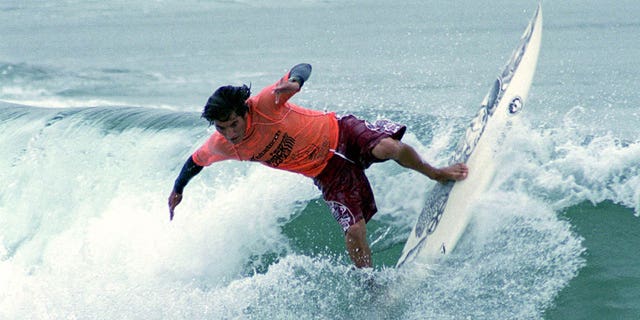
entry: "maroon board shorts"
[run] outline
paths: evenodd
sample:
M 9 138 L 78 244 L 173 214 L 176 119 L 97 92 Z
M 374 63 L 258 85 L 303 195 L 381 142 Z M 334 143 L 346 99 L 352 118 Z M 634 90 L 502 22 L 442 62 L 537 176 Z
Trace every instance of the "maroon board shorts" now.
M 338 145 L 333 156 L 320 174 L 314 178 L 314 182 L 322 192 L 323 197 L 336 220 L 345 232 L 352 225 L 364 218 L 367 223 L 377 211 L 374 195 L 369 182 L 363 171 L 373 163 L 385 161 L 374 157 L 371 150 L 383 139 L 389 137 L 398 140 L 402 139 L 407 127 L 387 120 L 379 120 L 372 124 L 359 119 L 352 115 L 348 115 L 338 119 L 339 129 L 339 136 Z

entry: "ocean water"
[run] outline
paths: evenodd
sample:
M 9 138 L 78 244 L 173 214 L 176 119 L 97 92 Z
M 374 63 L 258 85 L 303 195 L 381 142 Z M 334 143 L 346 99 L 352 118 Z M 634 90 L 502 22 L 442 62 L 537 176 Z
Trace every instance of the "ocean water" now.
M 511 127 L 495 159 L 500 165 L 488 190 L 474 202 L 474 219 L 454 253 L 440 264 L 393 268 L 433 181 L 389 163 L 375 165 L 368 171 L 380 210 L 368 227 L 375 268 L 365 271 L 353 270 L 345 252 L 342 235 L 309 179 L 245 162 L 224 162 L 206 169 L 190 183 L 171 223 L 165 202 L 185 158 L 213 132 L 198 114 L 215 87 L 249 82 L 255 90 L 273 82 L 299 61 L 313 64 L 314 72 L 294 101 L 309 108 L 355 114 L 366 119 L 390 118 L 408 125 L 406 140 L 435 165 L 445 165 L 491 84 L 509 56 L 537 5 L 536 1 L 456 1 L 452 2 L 317 0 L 56 1 L 12 0 L 0 2 L 0 291 L 0 319 L 640 319 L 640 98 L 638 91 L 640 45 L 637 1 L 544 1 L 544 34 L 537 72 L 521 120 Z M 365 285 L 372 276 L 379 286 L 373 289 Z

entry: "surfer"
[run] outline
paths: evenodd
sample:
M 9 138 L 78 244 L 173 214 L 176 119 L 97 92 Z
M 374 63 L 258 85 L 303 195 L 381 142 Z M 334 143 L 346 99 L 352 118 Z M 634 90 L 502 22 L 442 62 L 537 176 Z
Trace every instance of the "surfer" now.
M 201 116 L 217 129 L 202 146 L 189 156 L 176 180 L 168 201 L 171 221 L 176 207 L 183 199 L 183 191 L 189 180 L 200 172 L 204 167 L 216 162 L 230 159 L 256 161 L 273 168 L 299 173 L 311 178 L 320 190 L 332 214 L 344 231 L 347 252 L 357 268 L 372 267 L 371 254 L 366 237 L 366 224 L 377 211 L 373 193 L 364 171 L 373 163 L 393 159 L 402 166 L 419 172 L 434 180 L 442 181 L 466 179 L 468 171 L 466 165 L 461 163 L 441 168 L 435 168 L 421 158 L 415 149 L 401 141 L 407 126 L 380 119 L 372 124 L 350 115 L 339 117 L 335 114 L 306 109 L 287 101 L 298 92 L 310 76 L 312 68 L 310 64 L 297 64 L 282 78 L 252 97 L 247 86 L 224 86 L 217 89 L 208 100 Z

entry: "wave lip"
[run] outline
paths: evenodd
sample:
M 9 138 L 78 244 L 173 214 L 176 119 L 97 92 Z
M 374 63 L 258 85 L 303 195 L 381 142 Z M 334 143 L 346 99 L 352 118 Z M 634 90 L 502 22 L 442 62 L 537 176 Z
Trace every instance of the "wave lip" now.
M 153 131 L 159 131 L 167 129 L 190 128 L 201 128 L 207 124 L 199 119 L 199 114 L 188 112 L 180 112 L 162 109 L 137 107 L 120 107 L 116 106 L 69 108 L 50 108 L 32 107 L 0 101 L 0 119 L 8 126 L 12 126 L 11 122 L 20 120 L 39 123 L 43 123 L 43 127 L 65 124 L 72 127 L 80 127 L 84 126 L 100 128 L 107 133 L 121 132 L 132 129 L 139 129 Z

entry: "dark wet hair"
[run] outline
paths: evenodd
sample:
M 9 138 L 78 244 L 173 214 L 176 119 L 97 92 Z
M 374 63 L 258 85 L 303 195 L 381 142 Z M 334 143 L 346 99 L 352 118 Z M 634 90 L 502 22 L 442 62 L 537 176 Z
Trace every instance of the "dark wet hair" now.
M 248 106 L 246 102 L 250 95 L 250 88 L 245 85 L 241 86 L 235 86 L 227 85 L 219 88 L 211 95 L 206 104 L 202 113 L 202 117 L 206 119 L 211 125 L 215 120 L 220 121 L 227 121 L 234 111 L 237 115 L 243 117 L 248 110 Z

